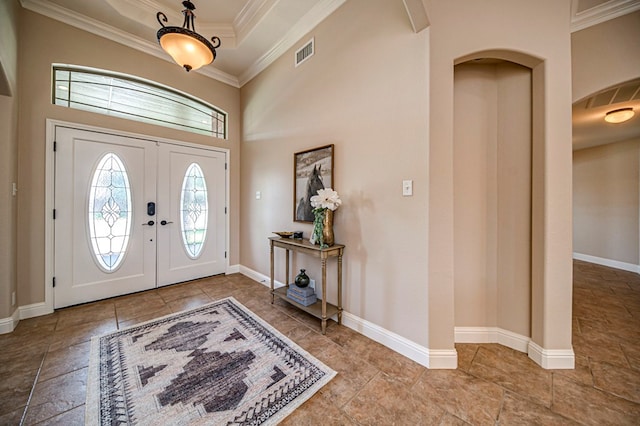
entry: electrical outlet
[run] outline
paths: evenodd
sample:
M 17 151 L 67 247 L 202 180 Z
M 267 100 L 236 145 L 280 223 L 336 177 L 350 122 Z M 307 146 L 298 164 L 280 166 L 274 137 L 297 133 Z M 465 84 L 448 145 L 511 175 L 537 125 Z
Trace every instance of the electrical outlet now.
M 11 306 L 15 306 L 16 302 L 16 293 L 14 290 L 11 294 Z

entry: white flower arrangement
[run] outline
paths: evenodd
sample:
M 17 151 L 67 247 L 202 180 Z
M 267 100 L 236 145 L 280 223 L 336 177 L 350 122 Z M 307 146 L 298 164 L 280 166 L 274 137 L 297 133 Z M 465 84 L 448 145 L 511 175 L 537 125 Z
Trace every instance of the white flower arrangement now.
M 318 195 L 312 196 L 310 200 L 311 206 L 315 208 L 324 209 L 328 209 L 334 211 L 343 203 L 339 197 L 338 193 L 331 188 L 325 188 L 317 191 Z
M 330 188 L 317 190 L 317 195 L 310 197 L 310 203 L 313 208 L 314 218 L 314 225 L 310 241 L 313 244 L 319 244 L 323 248 L 333 244 L 333 237 L 331 237 L 331 241 L 327 244 L 325 244 L 323 233 L 323 223 L 328 210 L 335 211 L 342 203 L 337 192 Z M 333 231 L 331 229 L 331 236 Z

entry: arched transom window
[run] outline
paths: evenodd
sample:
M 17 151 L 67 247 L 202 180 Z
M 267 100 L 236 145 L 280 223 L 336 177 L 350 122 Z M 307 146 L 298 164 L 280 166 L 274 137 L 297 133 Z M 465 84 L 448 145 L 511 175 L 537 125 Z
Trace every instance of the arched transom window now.
M 166 86 L 133 76 L 93 69 L 60 65 L 53 65 L 54 80 L 52 90 L 53 104 L 144 122 L 226 139 L 227 135 L 227 113 L 197 98 Z

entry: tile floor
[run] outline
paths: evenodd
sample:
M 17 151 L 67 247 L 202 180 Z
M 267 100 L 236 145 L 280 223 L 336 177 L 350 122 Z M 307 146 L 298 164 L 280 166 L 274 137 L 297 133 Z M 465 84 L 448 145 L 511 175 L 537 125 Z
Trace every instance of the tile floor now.
M 271 306 L 267 288 L 241 275 L 219 276 L 57 311 L 51 315 L 21 321 L 14 332 L 0 336 L 0 425 L 34 424 L 73 425 L 84 423 L 84 406 L 90 337 L 231 295 L 339 373 L 329 384 L 283 422 L 292 425 L 388 425 L 541 424 L 640 425 L 640 275 L 576 261 L 574 267 L 573 341 L 576 358 L 576 370 L 543 370 L 524 354 L 493 344 L 458 344 L 459 366 L 458 370 L 430 370 L 346 328 L 330 322 L 326 336 L 320 335 L 318 321 L 292 308 L 282 300 Z

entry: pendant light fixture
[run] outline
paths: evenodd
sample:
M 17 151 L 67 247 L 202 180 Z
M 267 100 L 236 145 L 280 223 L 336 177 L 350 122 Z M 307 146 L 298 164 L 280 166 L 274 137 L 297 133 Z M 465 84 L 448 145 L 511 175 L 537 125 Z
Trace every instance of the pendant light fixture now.
M 157 19 L 161 26 L 157 33 L 157 38 L 160 45 L 174 60 L 178 64 L 183 67 L 186 71 L 195 70 L 214 61 L 216 57 L 216 48 L 220 47 L 221 42 L 219 38 L 215 36 L 211 37 L 211 42 L 196 32 L 194 23 L 195 15 L 193 12 L 196 6 L 189 0 L 182 1 L 182 5 L 186 8 L 182 11 L 184 16 L 184 22 L 182 27 L 166 26 L 162 22 L 167 22 L 167 18 L 165 14 L 161 12 L 157 12 Z

